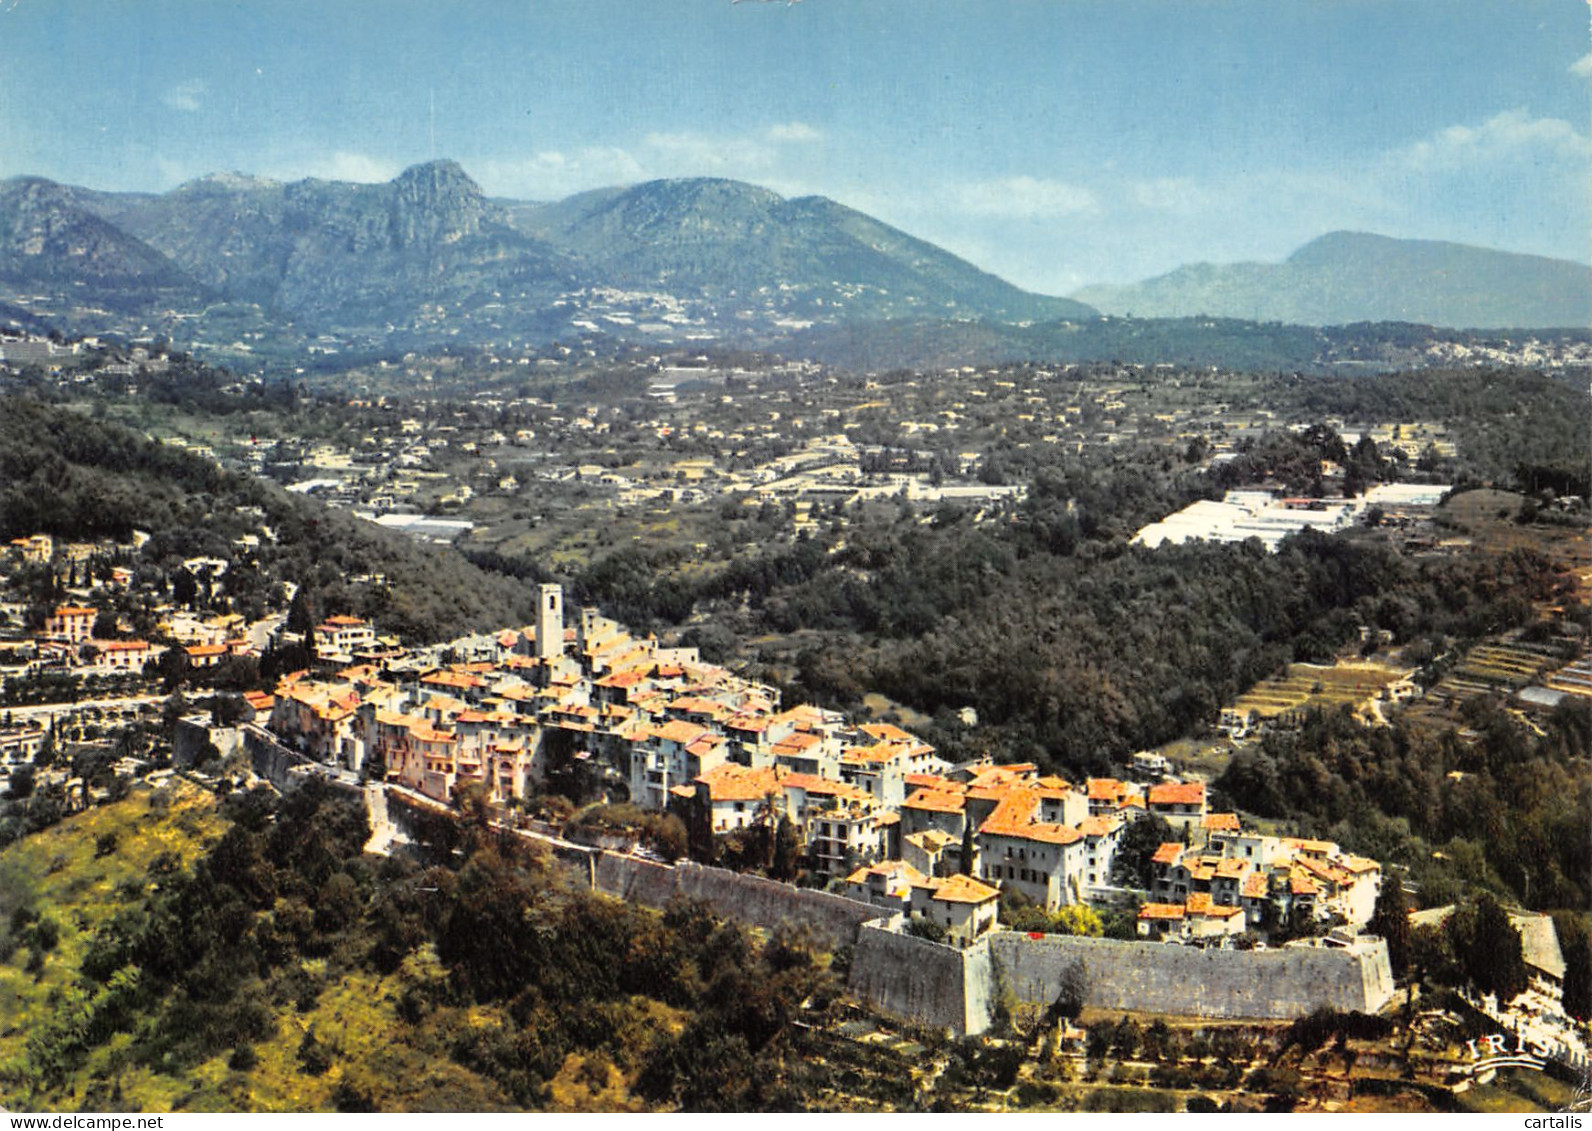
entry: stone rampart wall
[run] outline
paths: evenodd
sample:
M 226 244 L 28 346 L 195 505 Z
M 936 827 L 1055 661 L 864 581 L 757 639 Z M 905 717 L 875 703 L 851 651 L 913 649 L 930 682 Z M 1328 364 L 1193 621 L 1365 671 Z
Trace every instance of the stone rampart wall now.
M 663 908 L 676 894 L 706 902 L 717 914 L 741 923 L 771 930 L 782 926 L 805 929 L 816 943 L 833 947 L 855 943 L 859 925 L 882 914 L 880 908 L 842 896 L 796 887 L 760 877 L 684 862 L 673 866 L 604 851 L 597 860 L 595 887 L 604 893 L 655 908 Z
M 1322 1007 L 1375 1013 L 1390 998 L 1393 986 L 1384 943 L 1366 942 L 1354 949 L 1288 947 L 1264 951 L 1241 951 L 1063 936 L 1032 937 L 1002 930 L 990 938 L 991 951 L 1004 988 L 1022 1002 L 1048 1006 L 1060 992 L 1062 971 L 1074 960 L 1082 960 L 1087 970 L 1087 1004 L 1095 1008 L 1229 1019 L 1293 1019 Z
M 907 1020 L 961 1034 L 983 1032 L 990 1024 L 987 994 L 980 991 L 988 985 L 989 951 L 984 942 L 966 950 L 890 931 L 881 923 L 868 923 L 860 929 L 847 985 L 851 992 L 877 1010 Z M 970 984 L 975 988 L 970 1002 Z

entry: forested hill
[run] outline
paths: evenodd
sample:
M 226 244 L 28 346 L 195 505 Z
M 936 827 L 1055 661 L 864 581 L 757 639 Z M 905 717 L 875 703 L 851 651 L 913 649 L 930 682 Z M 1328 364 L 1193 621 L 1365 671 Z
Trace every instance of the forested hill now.
M 817 324 L 770 339 L 768 347 L 788 356 L 809 358 L 858 371 L 882 371 L 894 368 L 935 368 L 1019 361 L 1082 363 L 1108 360 L 1129 364 L 1217 367 L 1256 371 L 1281 370 L 1315 374 L 1348 374 L 1449 364 L 1454 356 L 1480 355 L 1530 339 L 1560 348 L 1587 342 L 1587 330 L 1489 332 L 1453 330 L 1404 321 L 1356 322 L 1338 325 L 1303 324 L 1302 320 L 1250 321 L 1240 317 L 1201 316 L 1111 317 L 1018 324 L 962 319 L 900 319 L 833 325 Z
M 0 540 L 41 532 L 68 539 L 128 538 L 135 528 L 152 534 L 139 566 L 158 571 L 199 555 L 231 561 L 223 582 L 230 598 L 241 605 L 260 601 L 283 581 L 305 586 L 311 607 L 321 613 L 346 612 L 370 618 L 380 629 L 423 642 L 528 619 L 533 603 L 524 584 L 476 568 L 451 549 L 428 547 L 360 519 L 141 436 L 126 428 L 18 396 L 0 396 Z M 272 535 L 256 549 L 240 550 L 235 540 L 266 527 Z M 355 584 L 359 577 L 381 577 L 380 583 Z

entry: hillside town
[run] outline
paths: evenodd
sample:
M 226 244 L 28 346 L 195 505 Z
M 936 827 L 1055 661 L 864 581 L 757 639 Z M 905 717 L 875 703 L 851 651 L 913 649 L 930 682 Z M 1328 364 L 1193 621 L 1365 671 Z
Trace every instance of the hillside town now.
M 281 743 L 314 759 L 446 803 L 475 786 L 492 802 L 509 806 L 539 792 L 557 761 L 586 761 L 610 794 L 648 810 L 671 810 L 721 836 L 759 824 L 789 823 L 813 878 L 891 911 L 929 917 L 966 942 L 993 924 L 1001 890 L 1015 890 L 1048 912 L 1075 905 L 1134 906 L 1137 894 L 1113 884 L 1113 862 L 1128 826 L 1146 817 L 1162 819 L 1177 837 L 1155 850 L 1154 898 L 1136 911 L 1141 936 L 1203 944 L 1274 935 L 1281 923 L 1303 935 L 1366 925 L 1382 881 L 1380 865 L 1327 843 L 1246 832 L 1235 813 L 1211 813 L 1205 784 L 1158 775 L 1136 783 L 1101 777 L 1072 784 L 1028 764 L 950 764 L 916 736 L 891 723 L 851 724 L 841 714 L 805 704 L 782 705 L 777 691 L 701 661 L 693 648 L 665 648 L 584 607 L 566 627 L 560 586 L 545 585 L 537 624 L 452 644 L 458 661 L 443 665 L 381 647 L 369 625 L 350 617 L 335 617 L 314 630 L 321 674 L 292 673 L 270 695 L 249 695 L 254 720 Z

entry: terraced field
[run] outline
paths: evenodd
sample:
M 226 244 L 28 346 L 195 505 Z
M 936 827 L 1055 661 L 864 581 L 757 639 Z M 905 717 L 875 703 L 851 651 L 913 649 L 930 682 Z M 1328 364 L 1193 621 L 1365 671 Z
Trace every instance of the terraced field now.
M 1381 664 L 1355 662 L 1324 666 L 1300 663 L 1290 664 L 1286 674 L 1262 681 L 1235 702 L 1234 709 L 1268 719 L 1307 706 L 1326 707 L 1340 705 L 1357 706 L 1377 698 L 1384 688 L 1411 674 L 1408 670 L 1398 669 Z
M 1563 668 L 1549 676 L 1545 683 L 1551 688 L 1573 695 L 1584 697 L 1592 697 L 1592 656 L 1587 656 Z
M 1477 645 L 1428 693 L 1428 700 L 1434 704 L 1459 703 L 1484 694 L 1508 694 L 1536 680 L 1546 671 L 1561 663 L 1563 659 L 1549 646 L 1510 641 Z

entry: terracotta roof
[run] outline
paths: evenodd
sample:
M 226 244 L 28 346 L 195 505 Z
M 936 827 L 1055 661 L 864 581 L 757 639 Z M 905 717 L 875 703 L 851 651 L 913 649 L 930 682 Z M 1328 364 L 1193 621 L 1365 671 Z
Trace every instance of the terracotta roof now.
M 459 689 L 474 689 L 486 687 L 488 682 L 478 676 L 448 671 L 436 671 L 423 676 L 420 682 L 425 685 L 448 687 Z
M 791 772 L 783 774 L 780 779 L 783 787 L 788 790 L 799 789 L 813 796 L 825 796 L 857 801 L 869 801 L 873 798 L 867 791 L 848 784 L 812 774 Z
M 1205 830 L 1238 832 L 1241 826 L 1237 813 L 1207 813 L 1202 820 L 1202 826 Z
M 903 743 L 921 743 L 919 739 L 898 727 L 886 723 L 865 724 L 858 729 L 876 740 Z
M 931 828 L 906 836 L 905 840 L 929 852 L 935 852 L 957 842 L 955 837 L 941 830 Z
M 1245 879 L 1240 895 L 1245 898 L 1256 899 L 1266 898 L 1269 893 L 1269 884 L 1267 876 L 1261 872 L 1256 872 Z
M 1177 842 L 1163 842 L 1152 856 L 1152 862 L 1159 865 L 1170 865 L 1176 863 L 1183 851 L 1183 845 Z
M 916 886 L 920 885 L 927 877 L 912 865 L 903 860 L 887 860 L 859 868 L 846 878 L 847 883 L 864 884 L 870 876 L 898 877 L 910 884 Z
M 697 784 L 707 786 L 711 802 L 734 802 L 759 801 L 771 794 L 779 793 L 779 779 L 772 768 L 754 769 L 733 763 L 725 763 L 695 778 Z
M 711 753 L 725 745 L 726 741 L 722 736 L 711 734 L 705 734 L 686 746 L 687 752 L 699 758 Z
M 1127 792 L 1127 782 L 1120 782 L 1112 777 L 1092 777 L 1085 783 L 1089 789 L 1089 801 L 1115 801 Z
M 1149 792 L 1148 801 L 1150 805 L 1203 805 L 1205 798 L 1205 784 L 1200 782 L 1192 783 L 1169 783 L 1152 786 Z
M 1107 836 L 1119 826 L 1119 819 L 1111 816 L 1086 817 L 1077 827 L 1085 837 L 1096 837 Z
M 1182 920 L 1185 916 L 1185 907 L 1179 904 L 1147 903 L 1139 909 L 1137 918 L 1141 920 Z
M 966 799 L 962 794 L 944 792 L 928 789 L 918 789 L 902 802 L 902 808 L 931 812 L 950 813 L 960 813 L 964 811 Z
M 675 742 L 682 745 L 687 745 L 709 732 L 703 727 L 680 720 L 673 720 L 655 729 L 655 734 L 660 738 Z
M 999 890 L 964 874 L 956 874 L 939 882 L 931 888 L 933 900 L 944 902 L 979 904 L 998 899 Z M 930 886 L 925 883 L 913 886 Z
M 1317 855 L 1325 855 L 1334 851 L 1337 846 L 1330 842 L 1315 839 L 1286 837 L 1281 839 L 1281 843 L 1295 849 L 1299 852 Z
M 614 673 L 596 681 L 597 686 L 604 687 L 625 688 L 634 686 L 646 679 L 645 673 L 637 670 L 629 670 Z
M 1196 915 L 1211 918 L 1231 918 L 1242 914 L 1242 908 L 1215 904 L 1208 893 L 1193 893 L 1188 896 L 1186 906 L 1187 913 L 1192 916 Z

